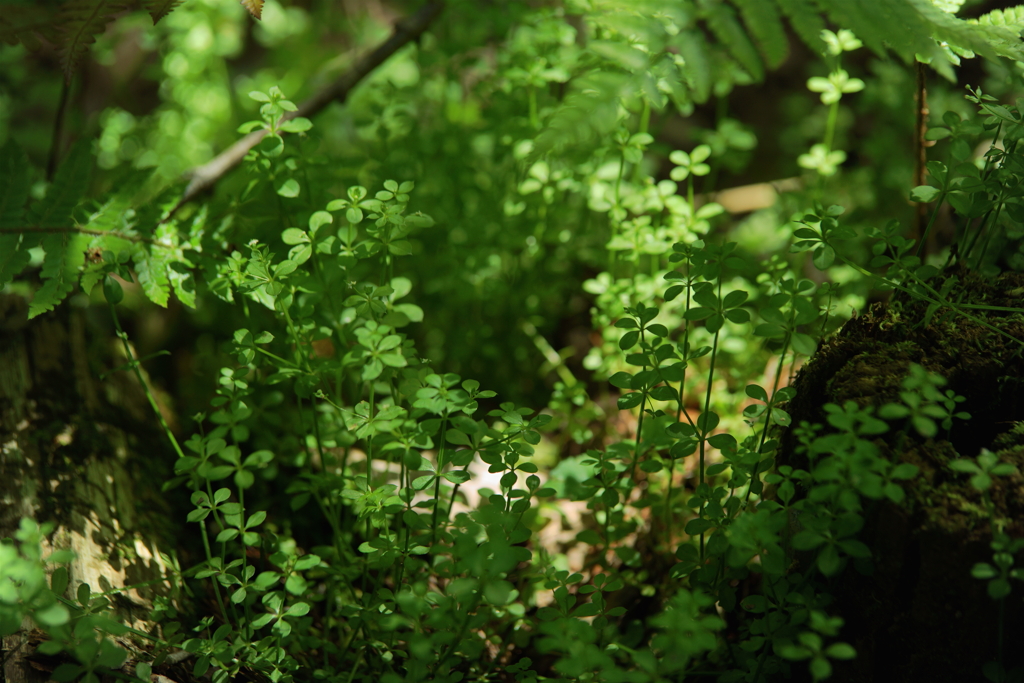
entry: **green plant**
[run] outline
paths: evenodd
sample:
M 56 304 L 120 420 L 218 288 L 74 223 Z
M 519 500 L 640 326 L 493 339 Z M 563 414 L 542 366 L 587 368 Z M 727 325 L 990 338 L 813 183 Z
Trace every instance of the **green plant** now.
M 1013 465 L 999 461 L 997 455 L 984 448 L 974 461 L 961 458 L 949 462 L 950 468 L 957 472 L 971 475 L 970 483 L 973 488 L 981 493 L 985 510 L 988 515 L 992 536 L 993 563 L 979 562 L 971 569 L 973 577 L 987 582 L 988 596 L 999 602 L 1000 618 L 996 659 L 986 664 L 984 671 L 986 678 L 991 681 L 1009 681 L 1011 673 L 1007 671 L 1005 661 L 1003 627 L 1006 616 L 1005 611 L 1006 599 L 1011 592 L 1010 579 L 1024 580 L 1024 572 L 1013 568 L 1014 556 L 1024 548 L 1024 540 L 1011 538 L 1004 530 L 1005 520 L 997 518 L 989 492 L 994 482 L 993 478 L 1016 474 L 1018 470 Z
M 762 683 L 806 666 L 814 680 L 828 679 L 835 663 L 855 656 L 829 595 L 843 570 L 865 570 L 873 558 L 860 533 L 880 501 L 901 505 L 919 469 L 880 448 L 892 420 L 926 438 L 949 437 L 962 399 L 937 375 L 912 364 L 895 398 L 877 407 L 851 401 L 823 406 L 824 424 L 794 421 L 787 375 L 874 286 L 925 304 L 924 321 L 954 314 L 1010 337 L 978 312 L 1020 310 L 957 300 L 954 271 L 941 271 L 893 221 L 878 229 L 869 201 L 843 196 L 857 212 L 820 203 L 847 183 L 864 189 L 839 147 L 849 121 L 850 95 L 885 79 L 853 76 L 838 64 L 842 52 L 888 45 L 908 63 L 918 55 L 949 77 L 960 54 L 1021 56 L 1015 14 L 991 14 L 973 25 L 918 0 L 887 3 L 896 27 L 844 2 L 820 2 L 825 15 L 854 30 L 826 31 L 818 7 L 799 2 L 588 3 L 463 12 L 351 94 L 350 110 L 311 121 L 317 106 L 287 99 L 310 74 L 298 68 L 243 74 L 206 113 L 188 113 L 203 88 L 189 58 L 226 78 L 230 45 L 199 39 L 231 24 L 221 0 L 176 9 L 165 26 L 168 98 L 163 117 L 141 122 L 116 112 L 106 116 L 99 144 L 101 166 L 136 165 L 100 175 L 91 190 L 92 155 L 86 143 L 73 148 L 50 182 L 34 183 L 35 166 L 13 142 L 0 150 L 0 284 L 32 294 L 31 317 L 51 310 L 75 291 L 102 293 L 126 357 L 158 415 L 155 395 L 121 320 L 144 297 L 163 306 L 175 295 L 225 348 L 209 358 L 215 380 L 186 440 L 162 425 L 177 454 L 167 496 L 185 487 L 202 559 L 176 579 L 213 595 L 210 614 L 161 609 L 165 637 L 154 644 L 154 666 L 175 646 L 190 654 L 193 674 L 220 682 L 253 670 L 274 680 L 417 681 L 493 680 L 664 681 L 703 677 Z M 828 75 L 807 82 L 825 106 L 823 122 L 790 158 L 806 186 L 748 221 L 767 221 L 780 253 L 739 235 L 742 226 L 705 193 L 750 158 L 757 136 L 728 115 L 728 93 L 762 78 L 787 55 L 782 17 L 827 60 Z M 954 259 L 988 273 L 997 242 L 1016 235 L 1020 112 L 972 89 L 981 120 L 946 115 L 951 163 L 928 165 L 934 182 L 910 193 L 918 201 L 948 202 L 963 218 Z M 52 637 L 43 651 L 73 654 L 60 678 L 94 677 L 124 661 L 103 601 L 84 583 L 73 611 L 63 601 L 59 568 L 47 591 L 37 529 L 25 522 L 20 550 L 5 544 L 0 619 L 7 631 L 31 615 Z M 179 166 L 198 163 L 188 142 L 207 125 L 246 136 L 243 179 L 196 171 L 189 187 L 219 185 L 211 198 L 173 182 Z M 66 75 L 114 13 L 114 4 L 76 0 L 46 25 L 83 37 L 63 44 Z M 583 278 L 596 339 L 580 368 L 548 338 Z M 974 570 L 1004 605 L 1019 543 L 998 532 L 992 562 Z M 682 144 L 661 134 L 670 108 L 685 114 L 715 98 L 715 121 Z M 483 32 L 495 53 L 469 88 L 450 65 L 476 54 L 462 42 Z M 533 348 L 559 380 L 541 412 L 519 404 L 535 378 Z M 263 46 L 302 37 L 278 5 L 268 2 Z M 952 461 L 983 484 L 1009 471 L 983 453 L 976 464 Z M 571 539 L 551 543 L 544 534 L 574 511 Z M 997 140 L 979 165 L 970 163 L 970 148 L 987 132 Z M 781 465 L 783 429 L 796 446 Z M 174 7 L 146 4 L 155 21 Z M 332 139 L 340 128 L 354 132 L 350 144 Z M 807 276 L 802 251 L 823 274 Z

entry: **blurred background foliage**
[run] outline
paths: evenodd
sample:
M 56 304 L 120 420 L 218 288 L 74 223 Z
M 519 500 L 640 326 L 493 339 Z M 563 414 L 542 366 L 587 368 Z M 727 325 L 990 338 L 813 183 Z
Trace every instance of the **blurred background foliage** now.
M 414 258 L 402 260 L 399 273 L 414 282 L 410 299 L 425 311 L 424 322 L 411 328 L 421 352 L 439 369 L 476 378 L 503 398 L 540 407 L 552 400 L 582 405 L 582 389 L 598 395 L 615 366 L 617 332 L 609 325 L 625 305 L 661 293 L 671 245 L 709 231 L 715 241 L 734 240 L 757 264 L 793 265 L 807 277 L 820 279 L 806 256 L 785 254 L 793 213 L 816 201 L 846 205 L 851 227 L 879 226 L 894 218 L 910 226 L 915 212 L 905 197 L 913 182 L 914 73 L 911 66 L 861 50 L 844 55 L 843 68 L 865 83 L 863 91 L 840 102 L 834 147 L 847 152 L 839 173 L 825 178 L 798 165 L 798 158 L 825 135 L 830 111 L 804 86 L 808 78 L 828 75 L 830 63 L 789 33 L 783 51 L 759 45 L 770 70 L 762 74 L 710 38 L 682 3 L 662 1 L 471 2 L 453 2 L 419 43 L 408 45 L 362 82 L 344 104 L 332 104 L 301 139 L 291 165 L 301 190 L 294 196 L 246 190 L 251 177 L 243 167 L 222 180 L 201 216 L 227 253 L 256 237 L 282 252 L 280 214 L 295 226 L 353 185 L 376 188 L 387 178 L 416 181 L 414 209 L 429 212 L 437 224 L 413 236 Z M 125 12 L 107 26 L 71 84 L 61 152 L 78 139 L 93 139 L 98 162 L 93 188 L 98 193 L 122 183 L 133 169 L 149 168 L 171 183 L 238 139 L 238 125 L 257 116 L 258 105 L 247 93 L 276 86 L 297 103 L 330 82 L 390 33 L 392 22 L 416 9 L 412 3 L 353 0 L 266 0 L 261 21 L 254 21 L 240 4 L 224 0 L 188 0 L 155 25 L 144 12 Z M 205 408 L 211 376 L 225 356 L 214 353 L 241 321 L 237 309 L 213 297 L 200 297 L 197 314 L 183 317 L 180 304 L 157 310 L 135 297 L 140 354 L 168 347 L 173 356 L 153 361 L 155 373 L 186 415 Z M 5 45 L 0 48 L 0 143 L 14 137 L 40 168 L 46 165 L 62 85 L 56 54 Z M 928 72 L 928 93 L 933 123 L 948 109 L 969 115 L 962 84 L 973 82 L 999 98 L 1013 98 L 1021 86 L 1021 70 L 988 60 L 964 59 L 954 83 Z M 767 185 L 749 190 L 723 212 L 691 215 L 679 200 L 688 183 L 672 181 L 671 153 L 700 145 L 710 146 L 709 172 L 694 180 L 698 206 L 719 190 L 770 182 L 783 191 L 777 200 Z M 871 287 L 848 269 L 835 265 L 831 330 L 865 304 Z M 734 377 L 748 378 L 764 353 L 745 337 L 729 337 L 727 324 L 722 344 Z M 706 47 L 682 69 L 677 58 L 681 35 Z M 960 16 L 979 16 L 1003 5 L 968 1 Z M 628 212 L 619 235 L 611 229 L 616 194 Z M 770 270 L 738 274 L 737 286 L 772 278 Z M 198 218 L 191 205 L 179 217 L 182 222 Z

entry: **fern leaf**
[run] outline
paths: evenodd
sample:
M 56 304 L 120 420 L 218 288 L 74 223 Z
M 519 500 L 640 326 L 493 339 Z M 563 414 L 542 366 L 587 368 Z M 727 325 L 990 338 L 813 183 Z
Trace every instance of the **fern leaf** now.
M 151 193 L 146 193 L 145 190 L 155 174 L 151 169 L 134 170 L 120 172 L 112 181 L 116 189 L 99 203 L 99 207 L 89 215 L 85 226 L 89 231 L 102 232 L 114 230 L 122 232 L 133 232 L 134 227 L 128 219 L 130 210 L 136 210 L 136 214 L 152 197 Z M 154 225 L 159 219 L 153 219 Z M 112 249 L 104 245 L 103 249 Z
M 990 26 L 999 26 L 1008 27 L 1018 31 L 1024 28 L 1024 4 L 1019 6 L 1003 9 L 996 9 L 978 18 L 976 22 L 981 25 Z
M 162 18 L 166 16 L 178 6 L 183 0 L 142 0 L 142 7 L 149 13 L 153 20 L 154 25 L 158 23 Z
M 995 10 L 977 19 L 967 20 L 973 27 L 993 48 L 999 54 L 1020 61 L 1024 61 L 1022 54 L 1021 33 L 1024 29 L 1024 5 L 1000 10 Z
M 0 16 L 0 41 L 12 45 L 23 44 L 28 50 L 37 50 L 43 47 L 43 39 L 54 43 L 53 16 L 54 12 L 51 8 L 37 3 L 31 3 L 22 5 L 5 5 Z
M 82 141 L 75 145 L 70 153 L 58 170 L 47 192 L 46 197 L 33 207 L 31 223 L 38 227 L 47 228 L 70 228 L 72 214 L 87 189 L 90 174 L 92 167 L 92 158 L 88 141 Z
M 59 54 L 66 81 L 69 83 L 72 75 L 98 34 L 102 33 L 115 15 L 128 7 L 125 0 L 70 0 L 63 4 L 55 20 L 59 31 Z
M 684 62 L 682 69 L 683 73 L 692 92 L 693 99 L 698 103 L 705 103 L 710 95 L 712 82 L 712 73 L 707 46 L 702 33 L 695 30 L 685 30 L 679 32 L 674 42 Z
M 19 232 L 7 232 L 23 227 L 23 216 L 30 189 L 30 166 L 27 156 L 21 148 L 10 140 L 0 151 L 0 289 L 22 271 L 30 260 L 29 249 L 37 244 L 39 240 L 31 241 L 26 233 Z
M 35 294 L 29 309 L 30 318 L 52 309 L 71 292 L 78 279 L 90 238 L 71 230 L 72 215 L 87 188 L 92 164 L 92 158 L 88 141 L 81 141 L 76 145 L 58 170 L 45 198 L 33 208 L 31 220 L 35 227 L 56 229 L 42 238 L 41 245 L 45 253 L 41 275 L 44 284 Z
M 605 72 L 595 72 L 578 79 L 562 104 L 550 118 L 545 128 L 537 135 L 529 159 L 534 160 L 554 149 L 565 149 L 590 141 L 608 138 L 618 125 L 619 101 L 635 93 L 636 80 L 623 73 Z
M 135 247 L 132 257 L 135 267 L 137 278 L 144 292 L 149 299 L 162 307 L 166 307 L 170 293 L 170 282 L 167 274 L 168 266 L 167 257 L 163 250 L 156 248 L 149 249 L 140 244 Z
M 907 64 L 913 60 L 916 53 L 925 54 L 929 52 L 932 41 L 929 31 L 922 28 L 922 20 L 912 10 L 908 12 L 908 0 L 886 0 L 882 3 L 875 0 L 819 0 L 830 18 L 838 26 L 852 31 L 867 47 L 880 56 L 884 56 L 889 48 L 897 53 Z
M 264 4 L 264 0 L 240 0 L 240 2 L 249 12 L 253 17 L 259 20 L 261 17 L 262 9 Z
M 789 48 L 788 40 L 777 9 L 769 0 L 732 0 L 739 9 L 745 25 L 750 33 L 754 38 L 768 67 L 773 69 L 779 66 L 786 58 Z
M 790 24 L 802 41 L 816 52 L 821 52 L 823 45 L 821 38 L 821 33 L 825 28 L 825 24 L 817 9 L 810 0 L 775 0 L 781 11 L 787 18 Z
M 930 0 L 934 6 L 944 12 L 955 15 L 961 8 L 964 3 L 964 0 Z
M 31 258 L 29 250 L 38 244 L 38 239 L 32 241 L 27 233 L 0 233 L 0 290 L 29 265 Z
M 996 54 L 977 25 L 973 25 L 942 10 L 929 0 L 905 0 L 916 11 L 929 28 L 930 36 L 935 40 L 971 50 L 984 56 L 995 58 Z
M 700 4 L 709 27 L 728 52 L 751 77 L 758 82 L 764 79 L 764 66 L 756 49 L 738 21 L 732 8 L 717 0 L 701 0 Z
M 125 215 L 132 207 L 130 197 L 122 193 L 117 193 L 102 203 L 98 209 L 90 215 L 85 225 L 86 229 L 93 232 L 99 231 L 104 232 L 114 230 L 125 230 Z
M 196 294 L 195 286 L 195 282 L 190 271 L 186 268 L 184 263 L 180 265 L 172 263 L 172 267 L 168 269 L 167 274 L 176 296 L 183 304 L 191 308 L 196 308 L 195 298 Z
M 21 226 L 25 205 L 29 196 L 31 168 L 26 154 L 14 141 L 8 141 L 0 150 L 0 229 L 8 229 Z
M 185 255 L 185 250 L 175 247 L 174 254 L 175 259 L 168 271 L 168 276 L 175 295 L 182 303 L 191 308 L 195 308 L 196 285 L 192 273 L 196 266 Z M 204 205 L 192 220 L 187 232 L 191 239 L 187 241 L 194 247 L 200 245 L 202 237 L 206 229 L 208 217 L 208 207 Z M 161 225 L 169 231 L 171 242 L 177 244 L 178 236 L 176 228 L 170 221 Z
M 30 304 L 28 316 L 30 319 L 51 310 L 63 300 L 73 289 L 78 280 L 80 269 L 85 261 L 85 253 L 90 240 L 88 236 L 80 233 L 60 232 L 46 235 L 41 244 L 45 252 L 44 264 L 40 275 L 43 281 L 42 287 L 36 291 Z
M 693 105 L 692 98 L 686 85 L 686 78 L 682 69 L 676 63 L 675 55 L 664 54 L 653 66 L 650 74 L 660 92 L 664 93 L 684 117 L 692 113 Z

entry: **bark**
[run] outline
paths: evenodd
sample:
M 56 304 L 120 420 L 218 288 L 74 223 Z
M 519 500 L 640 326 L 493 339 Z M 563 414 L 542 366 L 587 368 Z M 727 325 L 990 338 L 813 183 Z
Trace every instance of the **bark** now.
M 901 505 L 866 499 L 864 505 L 865 527 L 857 537 L 872 550 L 871 562 L 855 562 L 832 580 L 829 591 L 834 600 L 826 609 L 846 621 L 839 635 L 858 650 L 855 660 L 834 662 L 833 683 L 916 683 L 920 681 L 985 681 L 982 670 L 1003 657 L 1006 668 L 1021 667 L 1024 618 L 1019 583 L 1002 605 L 987 595 L 987 582 L 972 577 L 972 568 L 979 562 L 993 563 L 992 540 L 994 530 L 982 497 L 965 476 L 948 467 L 951 459 L 976 457 L 983 447 L 1017 468 L 1017 474 L 995 478 L 989 493 L 995 515 L 1012 539 L 1024 538 L 1024 359 L 1022 353 L 1024 322 L 1012 308 L 1024 286 L 1024 274 L 1007 272 L 993 279 L 954 266 L 932 280 L 933 287 L 947 277 L 956 279 L 949 300 L 983 307 L 966 311 L 973 319 L 944 307 L 928 313 L 928 303 L 897 292 L 888 304 L 876 303 L 824 342 L 795 380 L 796 395 L 789 407 L 793 422 L 826 424 L 824 404 L 876 406 L 899 400 L 912 362 L 947 379 L 946 387 L 965 399 L 955 409 L 971 414 L 969 419 L 958 418 L 932 438 L 923 438 L 908 424 L 893 421 L 889 432 L 872 440 L 886 458 L 918 467 L 918 477 L 902 482 L 907 498 Z M 784 434 L 777 464 L 807 468 L 807 457 L 799 452 L 794 429 Z M 813 566 L 813 553 L 799 560 L 804 569 Z
M 65 597 L 72 599 L 80 583 L 88 583 L 93 593 L 108 592 L 163 577 L 167 575 L 166 553 L 174 538 L 168 506 L 160 496 L 160 485 L 167 477 L 173 460 L 134 374 L 121 370 L 100 381 L 99 374 L 125 362 L 114 356 L 117 346 L 90 340 L 85 310 L 68 305 L 28 321 L 26 301 L 16 296 L 0 296 L 0 538 L 11 537 L 23 516 L 58 525 L 48 539 L 50 550 L 70 548 L 77 557 L 68 567 L 70 579 Z M 47 680 L 54 665 L 70 660 L 31 654 L 41 632 L 25 630 L 3 639 L 3 663 L 0 667 L 0 682 L 16 683 Z M 112 617 L 146 633 L 156 628 L 149 618 L 155 596 L 167 593 L 172 584 L 160 582 L 111 594 Z M 124 673 L 132 672 L 133 653 L 145 643 L 122 639 L 130 654 Z

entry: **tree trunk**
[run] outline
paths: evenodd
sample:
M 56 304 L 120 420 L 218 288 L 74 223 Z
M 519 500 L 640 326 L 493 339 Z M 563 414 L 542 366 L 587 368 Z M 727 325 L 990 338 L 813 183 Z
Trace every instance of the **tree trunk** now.
M 110 339 L 105 332 L 89 338 L 87 310 L 65 304 L 52 312 L 28 321 L 26 301 L 17 296 L 0 296 L 0 538 L 11 538 L 23 517 L 57 524 L 43 552 L 70 548 L 77 558 L 67 567 L 70 579 L 66 597 L 73 599 L 80 584 L 87 583 L 93 594 L 110 592 L 111 618 L 146 633 L 156 628 L 150 618 L 156 596 L 166 595 L 174 583 L 159 582 L 135 588 L 124 588 L 167 576 L 166 552 L 173 547 L 172 516 L 159 490 L 174 460 L 138 382 L 131 371 L 115 372 L 99 383 L 104 358 L 112 368 L 124 364 L 125 358 L 96 339 Z M 53 667 L 70 659 L 32 654 L 40 632 L 32 633 L 27 622 L 22 631 L 4 639 L 0 682 L 16 683 L 48 680 Z M 124 673 L 133 672 L 132 649 L 144 644 L 120 638 L 119 643 L 130 650 Z
M 915 464 L 921 474 L 905 483 L 907 500 L 899 506 L 886 502 L 865 502 L 865 527 L 859 538 L 872 549 L 873 562 L 858 569 L 851 567 L 833 581 L 831 592 L 836 601 L 828 608 L 847 622 L 840 635 L 857 649 L 857 659 L 836 663 L 832 680 L 838 683 L 915 683 L 919 681 L 985 681 L 982 671 L 1004 657 L 1007 670 L 1021 666 L 1024 637 L 1024 610 L 1018 581 L 1003 604 L 987 596 L 987 583 L 972 576 L 972 568 L 979 562 L 993 563 L 993 523 L 986 517 L 984 500 L 966 476 L 951 469 L 948 462 L 957 458 L 974 459 L 984 447 L 1018 468 L 1014 475 L 994 479 L 990 492 L 993 510 L 1011 538 L 1024 538 L 1024 359 L 1020 340 L 1024 339 L 1024 324 L 1018 314 L 1009 312 L 1024 289 L 1024 275 L 1013 272 L 989 279 L 960 269 L 943 273 L 958 280 L 948 295 L 950 300 L 996 307 L 992 310 L 970 309 L 974 321 L 945 308 L 929 312 L 927 303 L 897 293 L 889 304 L 877 304 L 847 323 L 835 337 L 826 341 L 796 379 L 797 394 L 789 408 L 794 422 L 825 423 L 824 404 L 852 401 L 862 407 L 896 402 L 912 363 L 944 376 L 948 388 L 965 399 L 955 410 L 970 413 L 970 420 L 957 419 L 933 438 L 921 438 L 914 429 L 895 421 L 890 432 L 874 441 L 894 461 Z M 807 468 L 806 456 L 797 455 L 794 430 L 784 436 L 778 464 Z

